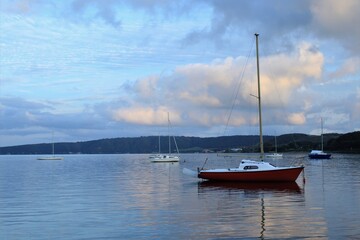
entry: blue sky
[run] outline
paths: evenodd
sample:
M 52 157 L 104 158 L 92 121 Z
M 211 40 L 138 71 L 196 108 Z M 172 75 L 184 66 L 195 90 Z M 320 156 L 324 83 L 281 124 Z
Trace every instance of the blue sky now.
M 0 0 L 0 146 L 49 142 L 53 132 L 56 141 L 83 141 L 104 138 L 167 135 L 167 112 L 171 113 L 172 134 L 186 136 L 208 136 L 257 134 L 257 120 L 256 99 L 249 94 L 256 94 L 256 77 L 254 41 L 254 32 L 260 33 L 260 64 L 264 133 L 269 135 L 291 133 L 320 134 L 320 119 L 324 118 L 324 132 L 346 133 L 360 130 L 360 30 L 357 26 L 360 22 L 360 2 L 356 0 L 306 0 L 282 1 L 278 0 L 260 1 L 231 0 L 195 1 L 139 0 L 107 0 Z

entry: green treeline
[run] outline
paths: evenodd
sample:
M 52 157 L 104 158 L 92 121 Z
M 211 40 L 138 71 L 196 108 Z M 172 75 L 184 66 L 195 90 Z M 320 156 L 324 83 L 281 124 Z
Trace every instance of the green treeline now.
M 157 153 L 159 149 L 159 136 L 147 136 L 145 137 L 131 137 L 104 139 L 81 142 L 63 142 L 55 144 L 55 150 L 56 154 L 111 154 L 134 153 Z M 259 152 L 259 136 L 248 136 L 232 136 L 210 137 L 205 138 L 180 136 L 175 138 L 180 153 L 203 152 Z M 300 151 L 309 151 L 312 149 L 321 149 L 320 136 L 301 134 L 286 134 L 277 137 L 277 148 L 278 152 Z M 330 152 L 360 153 L 360 131 L 344 134 L 324 134 L 324 150 Z M 0 147 L 0 154 L 51 154 L 51 143 L 43 143 L 41 144 L 34 144 L 6 147 Z M 264 148 L 265 152 L 271 152 L 275 151 L 275 136 L 264 136 Z M 167 136 L 162 136 L 160 139 L 162 153 L 167 153 L 169 150 L 169 140 Z M 176 152 L 175 142 L 171 137 L 171 152 Z

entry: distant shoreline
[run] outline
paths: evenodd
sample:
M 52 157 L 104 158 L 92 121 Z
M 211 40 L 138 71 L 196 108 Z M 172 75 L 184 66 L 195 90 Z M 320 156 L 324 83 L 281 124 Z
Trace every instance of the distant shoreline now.
M 65 142 L 55 143 L 55 154 L 148 154 L 158 152 L 158 136 L 145 136 L 141 137 L 127 137 L 95 140 L 80 142 Z M 190 137 L 180 136 L 176 137 L 176 142 L 179 149 L 180 153 L 209 153 L 213 152 L 238 153 L 255 153 L 259 151 L 258 148 L 259 137 L 256 135 L 237 135 L 233 136 L 205 137 Z M 277 152 L 307 152 L 313 149 L 320 149 L 320 141 L 319 136 L 295 133 L 277 136 Z M 333 134 L 324 134 L 324 148 L 327 152 L 338 153 L 360 153 L 360 131 L 343 134 L 331 133 Z M 4 147 L 0 147 L 0 155 L 36 155 L 51 154 L 51 143 L 43 143 L 39 144 L 33 144 Z M 270 136 L 266 135 L 264 138 L 264 148 L 265 152 L 275 152 L 274 140 L 275 136 Z M 162 135 L 161 148 L 168 151 L 169 147 L 168 142 L 168 137 Z M 172 152 L 175 152 L 175 145 L 171 141 Z

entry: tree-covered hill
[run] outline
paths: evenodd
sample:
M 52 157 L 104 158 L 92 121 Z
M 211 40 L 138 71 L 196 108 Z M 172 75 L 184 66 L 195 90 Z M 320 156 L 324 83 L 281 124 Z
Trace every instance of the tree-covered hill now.
M 75 154 L 79 153 L 86 154 L 105 154 L 128 153 L 155 153 L 159 151 L 159 136 L 146 136 L 144 137 L 130 137 L 107 139 L 79 142 L 61 142 L 55 144 L 55 150 L 56 154 Z M 206 138 L 181 136 L 176 138 L 176 143 L 181 153 L 196 152 L 215 152 L 226 151 L 259 152 L 259 137 L 254 135 L 247 136 L 232 136 L 210 137 Z M 321 148 L 321 140 L 320 136 L 301 134 L 296 133 L 282 135 L 277 137 L 277 148 L 279 152 L 298 151 L 308 151 Z M 360 153 L 360 132 L 355 132 L 344 134 L 324 134 L 324 147 L 326 151 Z M 51 154 L 52 147 L 50 143 L 44 143 L 40 144 L 36 144 L 5 147 L 0 147 L 0 154 Z M 265 152 L 271 152 L 275 150 L 275 136 L 264 136 L 264 146 Z M 161 148 L 161 152 L 165 153 L 169 151 L 169 138 L 165 136 L 160 137 Z M 174 139 L 171 137 L 171 153 L 176 151 Z
M 358 132 L 347 133 L 342 135 L 337 138 L 331 139 L 328 143 L 328 147 L 329 151 L 349 152 L 354 153 L 360 153 L 360 131 L 356 131 Z

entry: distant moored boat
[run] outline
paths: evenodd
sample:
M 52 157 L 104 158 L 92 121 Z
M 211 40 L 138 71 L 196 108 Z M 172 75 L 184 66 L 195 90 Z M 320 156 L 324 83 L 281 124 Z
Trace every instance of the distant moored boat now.
M 321 150 L 312 150 L 308 155 L 309 158 L 312 159 L 330 159 L 331 155 L 331 154 L 323 152 L 323 121 L 321 117 Z
M 169 149 L 169 153 L 167 154 L 161 154 L 161 148 L 160 135 L 159 138 L 159 143 L 158 141 L 159 147 L 159 154 L 150 155 L 149 158 L 151 162 L 178 162 L 180 161 L 180 157 L 176 155 L 171 154 L 171 145 L 170 126 L 170 121 L 169 112 L 168 115 L 168 127 Z M 176 142 L 175 137 L 173 137 L 174 139 L 175 144 L 178 155 L 179 153 L 178 148 Z
M 52 135 L 52 156 L 48 156 L 38 157 L 37 160 L 63 160 L 63 157 L 59 156 L 55 156 L 55 150 L 53 138 L 53 133 Z

